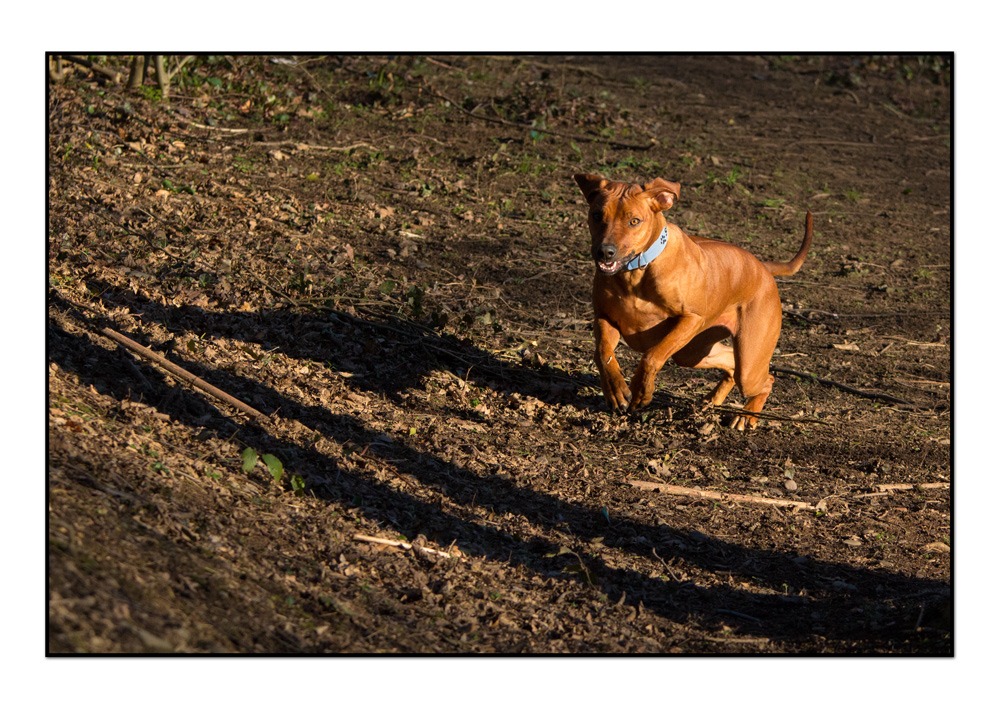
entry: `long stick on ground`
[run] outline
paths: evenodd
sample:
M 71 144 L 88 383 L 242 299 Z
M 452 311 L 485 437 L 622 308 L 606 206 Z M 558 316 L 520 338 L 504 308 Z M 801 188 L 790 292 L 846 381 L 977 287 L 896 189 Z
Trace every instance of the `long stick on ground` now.
M 403 548 L 404 549 L 415 549 L 422 552 L 450 558 L 455 556 L 445 552 L 419 546 L 415 546 L 407 542 L 389 540 L 361 534 L 355 534 L 353 538 L 361 541 Z
M 815 510 L 814 505 L 804 502 L 745 495 L 718 492 L 696 489 L 673 485 L 637 480 L 628 480 L 629 484 L 635 487 L 648 490 L 656 490 L 667 494 L 721 501 L 742 502 Z
M 878 491 L 908 490 L 939 489 L 951 487 L 949 482 L 935 482 L 931 483 L 927 483 L 907 484 L 903 483 L 897 484 L 883 484 L 877 485 Z
M 182 368 L 160 355 L 141 345 L 129 338 L 105 326 L 100 332 L 128 349 L 157 364 L 178 378 L 223 401 L 235 407 L 241 411 L 259 420 L 269 420 L 267 416 L 241 401 Z
M 792 375 L 819 383 L 832 386 L 845 391 L 865 398 L 881 400 L 894 403 L 908 405 L 913 405 L 912 402 L 904 400 L 882 393 L 871 393 L 859 390 L 831 380 L 819 378 L 813 374 L 776 366 L 772 366 L 771 370 L 785 374 Z

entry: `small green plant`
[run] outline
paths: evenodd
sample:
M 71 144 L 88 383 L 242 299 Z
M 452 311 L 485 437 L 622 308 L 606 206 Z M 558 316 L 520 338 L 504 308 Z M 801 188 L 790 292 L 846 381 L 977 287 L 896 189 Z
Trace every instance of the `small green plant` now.
M 151 86 L 142 85 L 136 89 L 141 97 L 154 103 L 162 100 L 163 94 L 162 89 Z
M 420 318 L 423 314 L 423 305 L 424 290 L 414 284 L 407 293 L 407 302 L 411 309 L 412 316 L 415 318 Z
M 531 127 L 541 130 L 545 130 L 546 126 L 544 118 L 536 118 L 531 122 Z M 543 133 L 535 129 L 533 129 L 529 132 L 532 142 L 539 142 L 543 137 Z
M 271 454 L 263 454 L 261 457 L 261 461 L 265 464 L 275 481 L 280 482 L 284 472 L 283 465 L 281 461 Z
M 280 482 L 284 473 L 283 463 L 276 456 L 269 454 L 259 455 L 256 449 L 246 447 L 241 454 L 242 467 L 244 472 L 250 472 L 256 465 L 259 460 L 264 464 L 275 481 Z M 293 490 L 297 490 L 294 479 L 298 478 L 301 483 L 301 477 L 293 477 L 292 484 Z M 302 486 L 304 489 L 304 482 Z
M 248 472 L 252 470 L 258 461 L 259 455 L 255 449 L 247 447 L 243 451 L 241 455 L 243 472 Z
M 168 179 L 163 179 L 163 185 L 164 189 L 176 193 L 184 192 L 194 195 L 195 191 L 194 187 L 190 185 L 186 186 L 175 186 L 173 182 Z
M 633 87 L 638 90 L 641 94 L 651 85 L 649 81 L 640 77 L 633 77 L 631 80 Z
M 588 569 L 584 563 L 581 556 L 576 552 L 567 547 L 563 546 L 556 552 L 548 553 L 544 556 L 550 558 L 567 554 L 572 554 L 578 562 L 565 566 L 562 571 L 577 574 L 584 578 L 588 585 L 595 586 L 595 578 L 591 570 Z

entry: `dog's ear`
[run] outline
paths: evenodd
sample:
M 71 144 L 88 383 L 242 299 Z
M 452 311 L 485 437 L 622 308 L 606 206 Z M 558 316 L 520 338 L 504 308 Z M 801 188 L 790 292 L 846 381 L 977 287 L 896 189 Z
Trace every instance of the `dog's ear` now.
M 597 175 L 589 174 L 575 174 L 574 178 L 588 202 L 591 203 L 597 191 L 601 189 L 610 182 Z
M 679 198 L 681 184 L 665 180 L 661 178 L 657 178 L 643 185 L 644 193 L 653 203 L 654 207 L 660 210 L 670 209 Z

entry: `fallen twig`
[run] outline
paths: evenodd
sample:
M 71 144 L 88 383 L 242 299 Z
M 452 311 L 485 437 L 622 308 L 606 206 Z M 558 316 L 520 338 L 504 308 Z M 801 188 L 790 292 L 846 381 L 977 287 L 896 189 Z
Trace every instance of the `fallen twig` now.
M 725 637 L 720 637 L 702 636 L 692 640 L 707 641 L 721 643 L 742 644 L 766 644 L 772 640 L 766 637 L 756 638 L 749 637 L 745 638 Z
M 721 501 L 744 502 L 812 510 L 817 510 L 815 506 L 806 502 L 777 499 L 755 496 L 710 491 L 660 483 L 629 479 L 628 483 L 635 487 L 647 490 L 656 490 L 666 494 Z
M 449 70 L 456 71 L 463 74 L 467 74 L 466 70 L 446 63 L 435 59 L 429 56 L 425 56 L 424 59 L 428 62 L 435 65 L 445 68 Z
M 452 558 L 456 556 L 446 552 L 420 546 L 400 541 L 394 541 L 361 534 L 354 534 L 353 539 L 361 541 L 403 548 L 404 549 L 415 549 L 425 553 Z
M 950 488 L 950 482 L 932 482 L 934 483 L 912 484 L 882 484 L 875 486 L 882 492 L 897 490 L 914 490 L 933 489 Z
M 362 142 L 347 146 L 340 147 L 311 144 L 290 140 L 285 141 L 267 142 L 255 142 L 254 145 L 261 146 L 275 147 L 280 146 L 289 146 L 301 148 L 339 152 L 344 151 L 349 151 L 363 147 L 377 151 L 377 148 L 367 143 Z
M 717 609 L 718 612 L 728 614 L 753 621 L 757 623 L 762 623 L 762 620 L 756 617 L 740 612 L 727 609 Z
M 117 84 L 122 82 L 122 76 L 119 72 L 112 70 L 90 61 L 84 57 L 73 55 L 62 55 L 63 59 L 85 67 L 98 74 L 112 81 Z
M 796 418 L 778 415 L 773 413 L 758 411 L 760 412 L 752 413 L 754 417 L 764 420 L 806 424 L 816 424 L 830 426 L 831 423 L 822 420 L 806 418 Z M 744 415 L 748 414 L 741 408 L 733 406 L 713 406 L 707 410 L 724 414 L 739 415 Z
M 889 402 L 906 405 L 915 405 L 911 402 L 882 393 L 871 393 L 859 390 L 831 380 L 819 378 L 813 374 L 776 366 L 772 366 L 771 371 L 792 375 L 818 383 L 829 385 L 864 398 L 882 400 Z
M 218 126 L 214 126 L 206 125 L 191 121 L 188 121 L 188 125 L 209 130 L 215 130 L 235 134 L 240 134 L 249 132 L 249 129 L 244 129 L 226 128 Z
M 114 340 L 134 352 L 156 363 L 175 376 L 188 383 L 235 407 L 246 414 L 261 420 L 269 420 L 267 416 L 241 401 L 182 368 L 160 355 L 141 345 L 129 338 L 106 327 L 100 329 L 100 333 Z
M 914 311 L 882 312 L 846 313 L 837 313 L 836 318 L 847 318 L 851 317 L 864 318 L 895 317 L 923 316 L 928 315 L 946 315 L 950 313 L 942 310 L 916 310 Z

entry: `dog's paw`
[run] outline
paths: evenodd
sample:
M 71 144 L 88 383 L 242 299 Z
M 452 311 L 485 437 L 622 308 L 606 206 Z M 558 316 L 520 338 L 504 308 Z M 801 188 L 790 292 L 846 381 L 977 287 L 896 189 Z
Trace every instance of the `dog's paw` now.
M 744 431 L 753 430 L 758 425 L 758 417 L 740 414 L 735 414 L 728 424 L 729 428 L 739 431 Z
M 631 396 L 631 400 L 629 407 L 629 411 L 635 411 L 648 405 L 652 401 L 654 387 L 650 382 L 648 383 L 643 379 L 637 376 L 633 380 L 630 388 Z
M 606 379 L 602 379 L 602 385 L 605 399 L 612 412 L 624 414 L 627 410 L 632 399 L 631 393 L 625 383 L 624 379 L 619 375 L 616 379 L 610 376 Z
M 612 414 L 619 415 L 624 415 L 628 413 L 629 409 L 629 400 L 627 399 L 623 402 L 613 401 L 609 401 L 609 408 Z
M 630 409 L 630 405 L 632 398 L 626 387 L 623 393 L 608 395 L 606 392 L 605 398 L 611 411 L 615 413 L 625 414 Z

